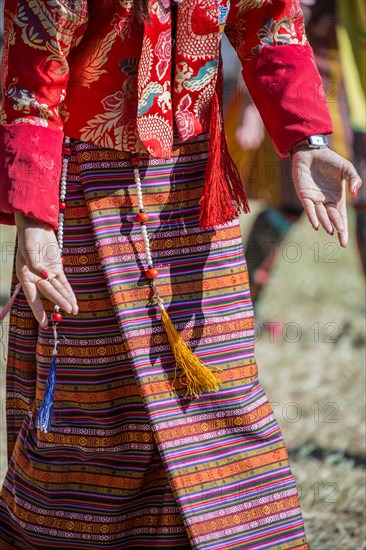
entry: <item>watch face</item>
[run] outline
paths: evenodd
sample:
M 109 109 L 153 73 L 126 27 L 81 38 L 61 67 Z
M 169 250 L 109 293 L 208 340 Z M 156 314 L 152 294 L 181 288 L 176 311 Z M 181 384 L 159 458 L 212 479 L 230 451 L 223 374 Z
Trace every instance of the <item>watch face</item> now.
M 313 147 L 317 147 L 328 146 L 328 143 L 326 137 L 322 135 L 313 135 L 308 138 L 309 145 Z

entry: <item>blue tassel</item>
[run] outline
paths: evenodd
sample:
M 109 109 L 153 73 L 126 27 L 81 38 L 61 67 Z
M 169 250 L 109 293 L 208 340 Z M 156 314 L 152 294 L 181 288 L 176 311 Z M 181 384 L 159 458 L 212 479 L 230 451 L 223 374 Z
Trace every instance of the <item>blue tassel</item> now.
M 56 373 L 57 353 L 54 353 L 51 361 L 49 373 L 45 388 L 44 396 L 38 412 L 37 423 L 37 428 L 46 433 L 50 430 L 51 426 L 51 422 L 53 414 L 53 402 L 56 379 Z

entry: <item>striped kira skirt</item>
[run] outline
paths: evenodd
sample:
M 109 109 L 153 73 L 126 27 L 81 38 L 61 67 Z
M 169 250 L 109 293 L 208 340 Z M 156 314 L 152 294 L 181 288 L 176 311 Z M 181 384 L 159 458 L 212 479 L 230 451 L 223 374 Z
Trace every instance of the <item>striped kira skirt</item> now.
M 52 350 L 52 331 L 38 327 L 21 291 L 12 309 L 9 342 L 7 394 L 9 465 L 0 500 L 0 549 L 134 549 L 157 548 L 211 550 L 236 549 L 307 549 L 299 503 L 282 436 L 258 379 L 254 351 L 254 321 L 238 220 L 213 230 L 198 229 L 199 203 L 208 148 L 207 135 L 176 149 L 170 160 L 142 159 L 141 172 L 145 208 L 149 215 L 148 228 L 155 267 L 159 270 L 158 287 L 174 325 L 205 364 L 219 366 L 222 385 L 218 393 L 206 393 L 195 399 L 186 398 L 185 388 L 175 380 L 175 364 L 144 270 L 147 262 L 139 223 L 135 222 L 137 199 L 130 154 L 75 142 L 69 166 L 64 242 L 65 272 L 77 296 L 80 309 L 77 317 L 65 315 L 59 330 L 60 340 L 53 426 L 49 433 L 36 432 L 35 415 L 44 391 Z

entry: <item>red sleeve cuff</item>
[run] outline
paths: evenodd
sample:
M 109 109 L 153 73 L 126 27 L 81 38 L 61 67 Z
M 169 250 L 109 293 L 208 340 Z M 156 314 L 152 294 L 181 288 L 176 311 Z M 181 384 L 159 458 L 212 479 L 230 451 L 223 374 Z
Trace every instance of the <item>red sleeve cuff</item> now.
M 260 113 L 267 130 L 281 158 L 286 158 L 291 147 L 296 143 L 313 134 L 328 134 L 332 132 L 333 128 L 320 75 L 316 67 L 312 47 L 292 44 L 280 46 L 264 46 L 254 57 L 245 63 L 244 76 L 248 89 Z
M 13 213 L 21 211 L 26 215 L 48 223 L 56 230 L 58 225 L 59 199 L 59 185 L 62 163 L 62 146 L 63 136 L 62 132 L 39 126 L 23 124 L 0 125 L 0 222 L 5 223 L 13 223 Z

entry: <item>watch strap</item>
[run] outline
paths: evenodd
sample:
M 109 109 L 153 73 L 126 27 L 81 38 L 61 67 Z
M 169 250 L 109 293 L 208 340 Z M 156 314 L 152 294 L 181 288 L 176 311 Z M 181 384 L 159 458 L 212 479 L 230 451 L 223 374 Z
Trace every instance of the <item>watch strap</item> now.
M 316 134 L 308 137 L 294 145 L 290 150 L 291 159 L 295 153 L 301 150 L 306 150 L 317 149 L 328 148 L 329 144 L 325 135 L 320 134 Z

